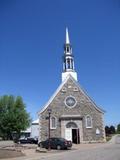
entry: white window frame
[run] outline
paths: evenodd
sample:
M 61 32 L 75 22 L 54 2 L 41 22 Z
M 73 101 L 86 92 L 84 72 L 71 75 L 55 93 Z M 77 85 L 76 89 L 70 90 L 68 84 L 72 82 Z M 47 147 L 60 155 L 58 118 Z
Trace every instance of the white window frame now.
M 77 87 L 74 87 L 74 92 L 78 92 L 79 91 Z
M 64 92 L 68 91 L 67 90 L 64 86 L 61 91 Z
M 101 132 L 99 128 L 96 128 L 96 135 L 100 135 Z
M 86 115 L 85 119 L 86 123 L 86 128 L 92 128 L 93 127 L 92 124 L 92 117 L 90 115 Z M 87 119 L 89 116 L 91 121 L 91 126 L 88 126 Z
M 51 116 L 50 121 L 50 129 L 56 129 L 57 127 L 57 118 L 55 116 Z M 55 118 L 55 127 L 52 127 L 52 118 Z

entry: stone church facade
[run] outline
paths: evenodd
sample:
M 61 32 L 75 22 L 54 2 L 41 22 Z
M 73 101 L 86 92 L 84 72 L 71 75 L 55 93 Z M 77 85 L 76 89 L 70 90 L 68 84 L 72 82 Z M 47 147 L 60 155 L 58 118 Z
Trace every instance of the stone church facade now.
M 70 43 L 68 32 L 67 28 L 66 31 L 66 41 L 64 46 L 63 67 L 62 78 L 62 82 L 56 91 L 39 113 L 40 132 L 39 137 L 40 140 L 44 140 L 48 138 L 49 129 L 48 124 L 48 112 L 49 108 L 51 110 L 50 119 L 50 136 L 53 137 L 62 137 L 68 140 L 70 140 L 74 143 L 78 144 L 79 143 L 105 142 L 104 120 L 103 122 L 104 111 L 95 104 L 80 85 L 77 80 L 77 74 L 75 71 L 74 63 L 74 59 L 72 51 L 72 47 Z

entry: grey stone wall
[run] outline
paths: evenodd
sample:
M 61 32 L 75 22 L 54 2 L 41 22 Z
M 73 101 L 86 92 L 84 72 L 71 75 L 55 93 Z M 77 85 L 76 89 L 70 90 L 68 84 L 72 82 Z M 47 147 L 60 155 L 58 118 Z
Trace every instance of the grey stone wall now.
M 61 137 L 61 124 L 60 117 L 63 115 L 80 115 L 82 118 L 82 124 L 83 140 L 81 141 L 85 142 L 104 141 L 105 139 L 104 129 L 103 118 L 103 114 L 94 104 L 84 93 L 82 89 L 70 78 L 69 78 L 62 88 L 58 93 L 46 110 L 43 111 L 40 116 L 40 121 L 41 125 L 40 134 L 41 140 L 46 140 L 44 139 L 48 138 L 48 119 L 45 118 L 48 116 L 48 111 L 47 113 L 48 108 L 52 108 L 52 112 L 51 116 L 53 116 L 57 118 L 57 128 L 51 130 L 51 136 L 60 137 Z M 74 96 L 77 102 L 76 106 L 72 108 L 67 107 L 64 102 L 66 97 L 68 96 L 70 95 Z M 86 115 L 90 115 L 92 118 L 92 128 L 86 128 L 85 117 Z M 100 135 L 96 135 L 96 130 L 98 127 L 100 131 Z

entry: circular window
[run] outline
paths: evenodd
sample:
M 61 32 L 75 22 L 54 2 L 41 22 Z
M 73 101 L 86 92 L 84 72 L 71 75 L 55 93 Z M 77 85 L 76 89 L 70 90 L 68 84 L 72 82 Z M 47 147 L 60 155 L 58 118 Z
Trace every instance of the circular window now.
M 76 101 L 74 97 L 70 96 L 65 99 L 65 104 L 69 107 L 74 107 L 76 105 Z

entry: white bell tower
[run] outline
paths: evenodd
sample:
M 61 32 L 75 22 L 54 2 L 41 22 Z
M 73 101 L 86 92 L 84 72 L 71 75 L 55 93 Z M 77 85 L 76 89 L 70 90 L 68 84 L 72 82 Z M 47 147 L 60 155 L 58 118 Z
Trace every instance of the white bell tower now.
M 64 81 L 69 74 L 77 81 L 77 73 L 75 71 L 74 62 L 74 58 L 72 52 L 72 46 L 71 46 L 68 32 L 68 28 L 66 28 L 66 41 L 64 45 L 64 49 L 63 64 L 63 68 L 62 77 L 62 81 Z

